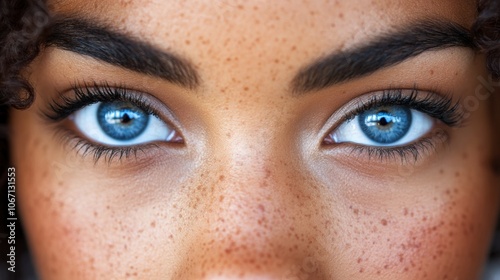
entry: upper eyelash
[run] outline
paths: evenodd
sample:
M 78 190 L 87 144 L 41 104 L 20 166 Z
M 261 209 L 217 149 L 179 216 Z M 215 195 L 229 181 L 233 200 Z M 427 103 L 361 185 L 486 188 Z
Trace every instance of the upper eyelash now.
M 143 95 L 134 91 L 134 94 L 124 87 L 116 86 L 111 86 L 108 84 L 101 85 L 94 83 L 93 85 L 87 84 L 80 86 L 72 85 L 74 96 L 69 97 L 62 95 L 58 101 L 54 100 L 49 105 L 50 110 L 42 111 L 42 115 L 49 120 L 54 122 L 58 122 L 63 120 L 77 111 L 92 104 L 100 102 L 111 102 L 119 100 L 130 102 L 141 109 L 146 113 L 155 116 L 159 118 L 159 114 L 149 105 L 149 103 Z M 71 135 L 66 135 L 65 139 L 75 139 L 74 148 L 84 156 L 92 155 L 95 164 L 102 157 L 110 164 L 112 160 L 117 159 L 120 161 L 131 156 L 137 157 L 137 152 L 144 152 L 144 146 L 118 147 L 109 147 L 104 145 L 93 143 L 71 133 Z M 157 145 L 149 142 L 148 147 L 157 147 Z M 60 132 L 66 133 L 69 131 L 65 130 Z
M 89 105 L 100 102 L 111 102 L 119 100 L 131 102 L 136 106 L 142 109 L 146 113 L 158 117 L 159 114 L 150 106 L 148 101 L 141 94 L 131 93 L 126 88 L 117 86 L 111 86 L 107 84 L 101 85 L 94 83 L 93 85 L 85 84 L 83 87 L 73 86 L 74 97 L 68 97 L 61 94 L 60 101 L 55 100 L 49 104 L 50 110 L 44 111 L 43 114 L 47 119 L 57 122 L 66 118 L 78 110 Z
M 383 91 L 382 95 L 376 95 L 365 101 L 361 101 L 357 104 L 356 109 L 345 116 L 343 122 L 352 119 L 357 115 L 367 110 L 382 106 L 402 105 L 425 113 L 432 117 L 440 120 L 448 126 L 457 126 L 461 124 L 464 113 L 461 109 L 459 102 L 453 103 L 452 98 L 430 93 L 421 98 L 422 93 L 418 89 L 413 89 L 410 94 L 405 94 L 403 89 L 391 89 Z M 132 93 L 124 87 L 106 85 L 99 85 L 95 83 L 92 85 L 86 84 L 82 87 L 73 86 L 74 97 L 68 97 L 61 95 L 60 101 L 54 101 L 50 105 L 50 112 L 44 112 L 45 117 L 53 121 L 61 121 L 83 107 L 99 102 L 109 102 L 120 100 L 131 102 L 149 114 L 158 116 L 145 99 L 141 94 Z M 416 161 L 420 153 L 421 146 L 417 147 L 418 143 L 414 143 L 403 147 L 392 147 L 388 148 L 356 146 L 352 151 L 367 152 L 370 157 L 375 156 L 382 160 L 399 156 L 404 161 L 409 155 Z M 136 147 L 118 148 L 112 148 L 99 145 L 90 145 L 82 142 L 86 140 L 79 140 L 77 146 L 87 155 L 92 149 L 96 163 L 101 156 L 105 156 L 110 161 L 115 158 L 127 157 L 137 152 Z M 423 148 L 430 149 L 434 147 L 431 140 L 427 139 Z
M 365 111 L 381 106 L 392 106 L 397 105 L 406 106 L 411 109 L 417 110 L 443 122 L 445 124 L 451 127 L 461 126 L 464 114 L 459 101 L 453 103 L 453 99 L 449 96 L 444 96 L 431 93 L 427 93 L 424 97 L 420 97 L 423 93 L 416 88 L 412 89 L 410 94 L 405 94 L 403 89 L 391 89 L 383 91 L 382 95 L 377 95 L 373 96 L 367 101 L 361 101 L 356 107 L 356 109 L 343 118 L 342 123 L 346 121 L 351 120 L 357 115 Z

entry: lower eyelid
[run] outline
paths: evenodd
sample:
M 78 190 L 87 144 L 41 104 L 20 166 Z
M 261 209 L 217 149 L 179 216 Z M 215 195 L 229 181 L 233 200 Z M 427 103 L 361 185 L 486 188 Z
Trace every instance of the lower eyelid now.
M 121 147 L 105 146 L 98 143 L 91 142 L 79 133 L 75 133 L 74 128 L 62 127 L 56 131 L 56 137 L 61 140 L 61 145 L 67 147 L 68 152 L 73 152 L 75 153 L 84 159 L 89 158 L 93 160 L 96 163 L 102 159 L 104 162 L 109 163 L 116 161 L 120 162 L 123 160 L 133 159 L 138 160 L 144 157 L 149 157 L 157 153 L 157 149 L 161 149 L 161 145 L 154 142 L 146 143 L 139 145 Z M 177 147 L 177 143 L 172 143 L 171 149 Z
M 323 150 L 327 155 L 332 156 L 349 165 L 355 162 L 368 164 L 374 162 L 386 164 L 406 165 L 409 164 L 413 165 L 430 158 L 448 143 L 449 138 L 449 134 L 447 130 L 439 127 L 431 131 L 427 135 L 416 141 L 404 146 L 390 147 L 384 147 L 364 146 L 351 143 L 345 143 L 335 148 L 330 145 L 325 145 Z

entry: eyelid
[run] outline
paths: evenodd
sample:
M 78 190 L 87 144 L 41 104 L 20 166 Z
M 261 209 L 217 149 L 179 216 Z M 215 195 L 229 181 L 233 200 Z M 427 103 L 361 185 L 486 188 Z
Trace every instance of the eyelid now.
M 107 83 L 92 83 L 94 84 L 83 83 L 77 84 L 75 83 L 72 88 L 63 92 L 59 96 L 58 100 L 53 99 L 46 109 L 39 112 L 49 125 L 55 125 L 55 132 L 60 136 L 62 141 L 84 158 L 91 154 L 96 164 L 102 157 L 106 163 L 111 163 L 115 158 L 119 161 L 132 157 L 138 158 L 141 154 L 150 154 L 153 149 L 157 148 L 164 152 L 172 153 L 176 154 L 187 143 L 182 132 L 182 126 L 172 110 L 164 103 L 157 99 L 154 95 L 138 90 L 128 88 L 124 86 L 111 85 Z M 158 142 L 150 142 L 129 146 L 110 146 L 94 142 L 83 135 L 81 131 L 78 131 L 70 121 L 69 117 L 79 110 L 92 104 L 100 102 L 110 102 L 120 100 L 130 102 L 139 107 L 147 113 L 158 118 L 162 122 L 176 132 L 181 141 L 165 142 L 160 142 L 170 147 L 167 149 L 162 149 Z
M 71 88 L 59 94 L 57 99 L 54 99 L 49 103 L 48 107 L 41 112 L 43 117 L 50 122 L 55 123 L 62 121 L 78 110 L 86 106 L 99 102 L 109 102 L 119 100 L 127 101 L 136 105 L 142 109 L 147 113 L 155 116 L 177 131 L 183 137 L 181 132 L 183 128 L 179 120 L 169 106 L 151 94 L 122 85 L 92 82 L 80 82 L 72 84 Z
M 345 122 L 354 118 L 357 114 L 377 106 L 388 105 L 403 105 L 421 112 L 426 113 L 432 117 L 442 121 L 447 125 L 453 127 L 462 125 L 463 121 L 464 112 L 458 101 L 454 101 L 451 94 L 443 94 L 436 91 L 420 90 L 416 86 L 412 89 L 389 89 L 377 91 L 373 91 L 362 95 L 351 100 L 335 111 L 327 120 L 322 128 L 319 132 L 322 140 L 326 138 L 333 131 Z M 434 112 L 431 112 L 422 105 L 434 106 Z M 438 113 L 446 111 L 445 119 L 443 121 L 443 116 Z M 389 102 L 391 99 L 396 102 Z M 321 141 L 320 145 L 325 144 Z

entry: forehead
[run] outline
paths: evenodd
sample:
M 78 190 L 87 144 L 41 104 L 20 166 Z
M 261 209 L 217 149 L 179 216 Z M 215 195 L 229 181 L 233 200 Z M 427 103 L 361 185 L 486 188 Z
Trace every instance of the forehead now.
M 210 80 L 223 71 L 233 71 L 237 73 L 263 73 L 261 79 L 271 76 L 287 75 L 306 63 L 332 52 L 346 49 L 364 42 L 391 29 L 407 25 L 416 20 L 429 19 L 442 19 L 456 22 L 467 27 L 471 25 L 475 18 L 475 1 L 467 0 L 386 0 L 382 1 L 364 0 L 339 0 L 335 1 L 305 0 L 271 1 L 260 0 L 244 1 L 204 1 L 200 0 L 180 1 L 148 0 L 86 1 L 56 0 L 48 2 L 52 11 L 57 14 L 85 17 L 106 23 L 121 32 L 140 38 L 161 49 L 174 52 L 194 63 L 200 71 L 205 80 Z M 249 78 L 259 78 L 249 74 Z
M 344 0 L 330 1 L 308 0 L 268 1 L 261 0 L 243 1 L 205 1 L 201 0 L 179 1 L 149 0 L 123 0 L 91 1 L 56 0 L 49 2 L 52 10 L 59 14 L 75 14 L 105 21 L 120 29 L 145 37 L 153 41 L 172 42 L 172 44 L 180 38 L 185 42 L 186 38 L 191 38 L 193 43 L 198 40 L 207 44 L 214 43 L 226 43 L 237 42 L 241 44 L 273 37 L 277 39 L 284 38 L 294 41 L 304 41 L 311 43 L 317 41 L 303 39 L 318 39 L 337 44 L 361 40 L 375 32 L 410 22 L 416 19 L 431 18 L 449 19 L 467 26 L 475 19 L 475 1 L 467 0 L 417 0 L 413 1 L 403 0 L 385 0 L 381 1 L 367 0 Z M 215 36 L 214 41 L 209 39 Z M 224 40 L 230 38 L 230 42 Z

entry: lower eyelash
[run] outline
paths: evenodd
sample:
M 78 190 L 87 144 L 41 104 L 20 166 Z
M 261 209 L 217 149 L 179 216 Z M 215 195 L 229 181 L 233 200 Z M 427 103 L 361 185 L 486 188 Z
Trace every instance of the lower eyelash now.
M 149 143 L 141 145 L 130 146 L 110 147 L 94 143 L 84 139 L 68 129 L 63 129 L 57 133 L 60 133 L 61 140 L 66 142 L 70 147 L 84 158 L 91 155 L 95 164 L 102 159 L 109 164 L 110 163 L 115 160 L 120 161 L 132 158 L 132 157 L 136 159 L 139 157 L 138 153 L 146 153 L 146 150 L 153 148 L 158 148 L 158 145 L 154 143 Z
M 428 136 L 408 145 L 393 147 L 386 147 L 364 146 L 354 144 L 350 145 L 351 155 L 355 153 L 359 156 L 367 156 L 369 160 L 390 161 L 400 160 L 402 164 L 413 164 L 419 161 L 423 156 L 432 154 L 436 150 L 438 145 L 446 143 L 448 139 L 448 133 L 441 129 L 439 129 Z

